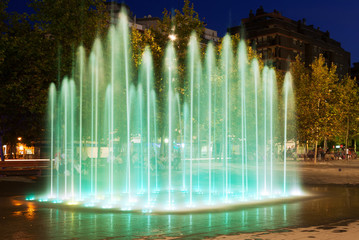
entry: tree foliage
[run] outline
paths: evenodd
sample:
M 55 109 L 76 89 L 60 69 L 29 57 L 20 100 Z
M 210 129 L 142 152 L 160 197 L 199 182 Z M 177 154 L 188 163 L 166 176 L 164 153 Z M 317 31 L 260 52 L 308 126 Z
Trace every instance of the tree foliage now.
M 30 6 L 35 10 L 35 14 L 31 18 L 31 19 L 39 29 L 42 29 L 44 35 L 48 38 L 56 43 L 52 49 L 48 49 L 48 51 L 57 52 L 58 58 L 53 59 L 60 62 L 58 71 L 53 72 L 56 74 L 60 72 L 60 78 L 71 73 L 75 49 L 82 44 L 89 52 L 96 37 L 105 37 L 110 20 L 109 14 L 106 10 L 105 0 L 83 0 L 79 1 L 57 0 L 32 0 Z
M 8 0 L 0 2 L 0 77 L 0 105 L 1 109 L 0 126 L 0 131 L 3 135 L 3 143 L 14 147 L 17 141 L 17 137 L 21 136 L 24 143 L 29 144 L 33 141 L 44 138 L 47 97 L 49 84 L 71 73 L 75 47 L 82 44 L 89 50 L 96 36 L 100 36 L 105 33 L 109 22 L 108 15 L 104 11 L 105 3 L 100 0 L 70 1 L 63 0 L 57 1 L 34 0 L 29 4 L 36 12 L 32 15 L 14 13 L 10 14 L 6 11 Z M 58 49 L 61 49 L 61 58 L 59 58 Z
M 198 14 L 194 9 L 194 7 L 189 0 L 185 0 L 182 10 L 175 9 L 173 14 L 165 9 L 163 12 L 163 18 L 158 22 L 157 26 L 147 30 L 142 33 L 135 29 L 132 30 L 132 39 L 133 49 L 135 49 L 133 58 L 137 66 L 146 45 L 150 46 L 153 55 L 155 68 L 156 77 L 157 81 L 161 79 L 161 70 L 162 62 L 170 35 L 175 35 L 176 38 L 173 42 L 177 55 L 179 82 L 180 80 L 179 86 L 183 88 L 184 86 L 185 68 L 185 64 L 187 53 L 188 43 L 192 32 L 195 32 L 200 42 L 201 42 L 205 26 L 204 22 L 199 18 Z M 159 87 L 159 81 L 156 87 Z M 161 91 L 161 88 L 157 89 Z
M 297 109 L 298 135 L 301 143 L 307 142 L 318 143 L 324 140 L 335 140 L 344 141 L 349 130 L 354 136 L 358 123 L 358 108 L 356 104 L 358 100 L 358 87 L 353 79 L 348 76 L 340 80 L 336 71 L 336 65 L 328 66 L 324 57 L 321 55 L 314 60 L 312 64 L 308 67 L 297 57 L 295 62 L 292 63 L 291 70 L 294 80 Z M 350 126 L 346 123 L 350 122 Z
M 6 40 L 3 50 L 4 60 L 0 65 L 0 82 L 1 86 L 0 91 L 1 116 L 0 123 L 0 127 L 4 135 L 4 143 L 15 146 L 17 137 L 21 136 L 25 143 L 31 143 L 28 141 L 38 139 L 41 135 L 44 124 L 44 116 L 46 109 L 47 91 L 50 81 L 48 77 L 53 71 L 51 57 L 55 57 L 45 50 L 52 45 L 44 37 L 40 29 L 33 28 L 26 14 L 13 14 L 7 19 Z

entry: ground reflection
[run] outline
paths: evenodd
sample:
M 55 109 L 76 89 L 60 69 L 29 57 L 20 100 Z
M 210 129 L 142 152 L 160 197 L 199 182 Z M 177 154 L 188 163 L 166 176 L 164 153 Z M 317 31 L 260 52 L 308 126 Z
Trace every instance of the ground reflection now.
M 332 186 L 330 187 L 313 187 L 308 190 L 316 193 L 319 197 L 293 202 L 241 209 L 223 212 L 185 214 L 159 214 L 121 213 L 72 210 L 66 209 L 37 207 L 36 203 L 19 200 L 19 198 L 7 198 L 8 204 L 6 208 L 6 198 L 0 198 L 2 203 L 0 209 L 1 218 L 0 230 L 5 238 L 12 238 L 20 234 L 23 238 L 35 239 L 40 238 L 84 238 L 88 239 L 95 238 L 142 238 L 148 236 L 155 238 L 171 237 L 178 236 L 201 239 L 205 237 L 211 237 L 223 234 L 233 234 L 241 232 L 252 232 L 289 227 L 297 227 L 326 224 L 332 222 L 350 218 L 359 218 L 359 187 L 348 187 Z M 12 226 L 11 228 L 5 226 Z
M 133 213 L 100 213 L 86 212 L 66 211 L 59 209 L 49 209 L 50 226 L 55 232 L 63 230 L 63 234 L 75 234 L 79 237 L 89 236 L 94 238 L 111 237 L 135 237 L 140 238 L 146 236 L 158 237 L 173 236 L 188 236 L 201 238 L 207 236 L 214 236 L 218 234 L 230 234 L 234 232 L 245 232 L 256 231 L 262 229 L 270 229 L 278 227 L 287 227 L 286 221 L 287 207 L 285 204 L 276 206 L 256 208 L 220 213 L 177 214 L 148 215 Z M 298 205 L 292 205 L 291 211 L 297 211 Z
M 33 220 L 35 216 L 36 210 L 36 203 L 32 202 L 28 202 L 12 198 L 11 201 L 12 206 L 16 207 L 20 207 L 22 210 L 13 211 L 12 214 L 14 216 L 23 216 L 29 220 Z

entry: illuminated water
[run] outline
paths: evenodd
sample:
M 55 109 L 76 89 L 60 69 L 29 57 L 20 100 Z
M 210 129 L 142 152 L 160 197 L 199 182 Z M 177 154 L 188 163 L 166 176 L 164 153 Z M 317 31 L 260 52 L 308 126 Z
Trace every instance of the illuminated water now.
M 294 117 L 294 105 L 290 74 L 285 75 L 282 95 L 279 91 L 274 70 L 267 67 L 262 68 L 256 59 L 248 59 L 244 40 L 237 46 L 232 46 L 229 35 L 224 38 L 221 51 L 219 55 L 211 42 L 208 46 L 202 62 L 199 43 L 193 33 L 189 42 L 184 85 L 180 84 L 176 54 L 173 42 L 168 43 L 163 63 L 162 75 L 157 77 L 160 81 L 155 81 L 154 68 L 150 51 L 147 47 L 138 70 L 134 67 L 126 17 L 122 15 L 119 24 L 110 28 L 107 41 L 96 40 L 91 53 L 87 55 L 82 47 L 78 49 L 73 76 L 64 78 L 60 86 L 51 85 L 49 95 L 49 129 L 51 141 L 51 168 L 48 195 L 41 198 L 46 201 L 91 207 L 119 209 L 125 211 L 133 210 L 152 211 L 179 211 L 195 209 L 209 209 L 220 206 L 292 197 L 300 194 L 300 184 L 295 169 L 286 170 L 286 141 L 293 139 Z

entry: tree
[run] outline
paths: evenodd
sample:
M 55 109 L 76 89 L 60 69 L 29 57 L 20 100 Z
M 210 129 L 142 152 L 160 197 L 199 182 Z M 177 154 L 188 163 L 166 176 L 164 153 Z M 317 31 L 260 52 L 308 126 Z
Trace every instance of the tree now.
M 345 140 L 346 149 L 349 145 L 348 141 L 350 138 L 355 138 L 358 136 L 359 126 L 359 109 L 357 105 L 359 99 L 359 95 L 358 86 L 356 80 L 347 75 L 343 79 L 339 85 L 340 92 L 340 96 L 339 100 L 340 108 L 339 113 L 341 117 L 341 131 L 338 132 L 341 133 L 340 138 Z
M 155 32 L 157 37 L 159 38 L 163 48 L 168 41 L 170 35 L 174 34 L 176 38 L 173 40 L 177 54 L 179 65 L 183 66 L 185 63 L 187 53 L 188 43 L 190 39 L 192 32 L 195 32 L 200 42 L 202 41 L 202 34 L 204 33 L 205 25 L 203 21 L 199 19 L 199 15 L 194 9 L 193 3 L 191 4 L 189 0 L 184 0 L 184 5 L 181 11 L 177 9 L 175 10 L 173 15 L 165 9 L 163 13 L 163 18 Z M 182 75 L 185 73 L 180 73 L 178 74 Z M 182 66 L 182 70 L 184 70 Z
M 50 81 L 48 76 L 51 76 L 53 70 L 50 52 L 42 51 L 51 45 L 42 34 L 41 29 L 33 28 L 28 16 L 25 14 L 20 15 L 13 13 L 7 21 L 7 27 L 6 31 L 7 41 L 3 49 L 5 58 L 1 65 L 0 76 L 0 99 L 1 109 L 0 130 L 4 135 L 4 143 L 9 145 L 12 152 L 16 146 L 17 141 L 17 137 L 21 136 L 24 143 L 31 144 L 31 140 L 34 140 L 41 136 L 44 130 L 43 118 L 46 107 L 47 91 Z
M 43 139 L 45 132 L 45 125 L 46 108 L 49 84 L 61 79 L 65 75 L 71 75 L 75 48 L 81 44 L 90 49 L 96 36 L 103 36 L 106 31 L 109 21 L 109 15 L 104 11 L 105 7 L 104 1 L 98 0 L 70 1 L 49 1 L 35 0 L 29 5 L 34 8 L 36 13 L 32 15 L 13 13 L 9 15 L 5 10 L 8 1 L 1 1 L 0 6 L 0 28 L 1 32 L 0 51 L 0 105 L 1 109 L 0 132 L 3 136 L 3 144 L 8 144 L 11 148 L 15 148 L 17 143 L 17 137 L 21 136 L 25 144 L 32 144 L 33 140 Z M 57 53 L 61 47 L 61 54 Z
M 97 36 L 101 38 L 105 37 L 110 20 L 109 14 L 106 10 L 105 0 L 83 0 L 79 1 L 57 0 L 32 0 L 30 6 L 35 10 L 35 14 L 30 19 L 35 22 L 35 26 L 42 30 L 44 35 L 55 43 L 51 49 L 46 49 L 46 51 L 53 52 L 57 52 L 57 57 L 53 58 L 54 66 L 58 65 L 59 66 L 58 70 L 54 72 L 51 77 L 55 82 L 57 76 L 61 80 L 63 76 L 70 75 L 73 68 L 74 57 L 75 49 L 82 44 L 88 52 L 92 47 L 94 41 Z
M 5 58 L 5 47 L 8 42 L 7 29 L 6 21 L 8 20 L 8 14 L 6 10 L 8 4 L 8 0 L 6 0 L 0 2 L 0 76 L 2 73 L 3 65 Z M 3 130 L 0 126 L 0 155 L 1 161 L 4 161 L 3 148 L 2 149 L 3 143 Z M 0 111 L 3 111 L 5 102 L 3 98 L 0 93 Z M 1 122 L 1 117 L 0 119 L 0 124 Z
M 297 114 L 299 139 L 303 142 L 313 142 L 315 149 L 315 158 L 314 160 L 316 163 L 317 149 L 318 142 L 322 140 L 332 139 L 340 134 L 343 114 L 341 114 L 342 102 L 341 96 L 342 92 L 339 83 L 338 85 L 339 79 L 336 71 L 336 67 L 333 63 L 329 68 L 324 58 L 321 54 L 308 68 L 302 63 L 298 56 L 291 67 L 296 91 Z
M 0 67 L 4 60 L 4 55 L 5 43 L 7 43 L 7 36 L 6 31 L 7 33 L 7 27 L 6 23 L 9 17 L 7 11 L 6 13 L 6 9 L 8 4 L 8 2 L 10 0 L 0 1 L 0 34 L 1 32 L 0 39 Z M 0 69 L 1 71 L 1 67 Z
M 169 37 L 171 35 L 175 36 L 173 43 L 176 50 L 178 66 L 179 88 L 184 88 L 185 68 L 185 64 L 187 53 L 188 43 L 190 39 L 192 32 L 195 32 L 199 41 L 201 42 L 205 26 L 204 22 L 200 20 L 198 14 L 194 9 L 194 7 L 189 0 L 184 0 L 184 5 L 182 10 L 175 9 L 172 15 L 166 8 L 163 12 L 163 16 L 162 20 L 158 22 L 157 26 L 147 30 L 146 29 L 142 35 L 137 29 L 132 29 L 132 35 L 131 35 L 133 50 L 134 48 L 133 57 L 136 65 L 138 65 L 141 57 L 146 45 L 150 45 L 154 60 L 156 80 L 156 91 L 161 90 L 162 79 L 161 72 L 162 63 Z

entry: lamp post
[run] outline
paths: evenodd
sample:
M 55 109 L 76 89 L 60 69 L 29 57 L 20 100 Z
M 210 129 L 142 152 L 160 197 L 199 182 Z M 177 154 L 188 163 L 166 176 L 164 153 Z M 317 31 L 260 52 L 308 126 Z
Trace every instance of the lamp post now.
M 22 144 L 21 143 L 22 137 L 18 137 L 17 139 L 19 142 L 19 155 L 23 155 L 24 148 Z

